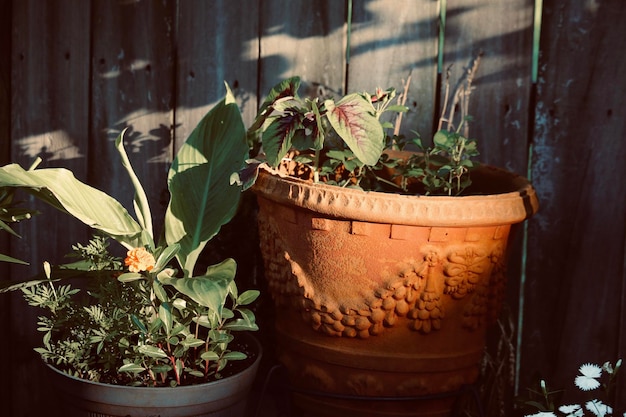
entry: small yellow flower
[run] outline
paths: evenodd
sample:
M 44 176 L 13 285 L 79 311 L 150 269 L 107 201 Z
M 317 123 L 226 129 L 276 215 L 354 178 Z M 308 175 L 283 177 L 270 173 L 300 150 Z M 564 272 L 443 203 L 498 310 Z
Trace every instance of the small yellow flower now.
M 150 253 L 143 247 L 135 248 L 128 251 L 125 260 L 125 264 L 131 272 L 150 271 L 154 268 L 155 262 L 156 262 L 154 256 Z

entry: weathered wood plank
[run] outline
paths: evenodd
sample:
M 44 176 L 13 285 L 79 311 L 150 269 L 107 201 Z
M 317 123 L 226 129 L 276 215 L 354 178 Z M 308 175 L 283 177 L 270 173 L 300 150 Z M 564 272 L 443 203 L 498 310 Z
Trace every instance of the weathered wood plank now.
M 11 97 L 10 93 L 11 87 L 11 58 L 0 59 L 0 166 L 10 162 L 10 155 L 11 135 L 10 128 L 11 112 L 10 105 Z M 11 0 L 0 0 L 0 49 L 5 57 L 11 57 L 11 34 L 12 4 Z M 10 309 L 11 305 L 5 295 L 0 301 L 0 322 L 6 324 L 2 327 L 10 328 L 11 322 Z M 10 234 L 0 231 L 0 254 L 9 254 Z M 0 391 L 10 398 L 12 397 L 12 386 L 9 373 L 9 378 L 3 378 L 0 382 Z M 9 263 L 0 263 L 0 279 L 9 279 L 10 267 Z M 2 343 L 0 347 L 0 357 L 10 358 L 10 344 Z M 10 405 L 9 401 L 3 401 L 0 407 L 0 415 L 9 415 Z
M 147 193 L 152 213 L 156 237 L 162 231 L 161 226 L 167 202 L 162 200 L 167 191 L 166 176 L 173 154 L 172 131 L 174 91 L 174 21 L 175 1 L 151 2 L 112 2 L 104 0 L 93 2 L 92 101 L 92 134 L 89 178 L 92 184 L 115 197 L 132 213 L 132 200 L 134 191 L 114 147 L 114 140 L 124 128 L 128 128 L 125 138 L 125 146 L 131 162 Z
M 345 56 L 346 34 L 345 18 L 346 14 L 345 1 L 319 0 L 303 2 L 269 0 L 263 2 L 263 7 L 260 11 L 260 64 L 259 84 L 261 99 L 278 82 L 287 77 L 298 75 L 310 86 L 321 85 L 328 92 L 343 93 L 345 86 Z M 314 88 L 310 94 L 316 94 Z
M 406 104 L 409 108 L 409 112 L 403 115 L 401 133 L 408 137 L 414 137 L 413 131 L 417 131 L 425 138 L 430 138 L 436 92 L 437 36 L 437 3 L 429 1 L 397 0 L 391 3 L 383 0 L 365 1 L 354 1 L 350 42 L 350 59 L 348 73 L 349 90 L 374 92 L 376 88 L 395 87 L 398 93 L 403 92 L 404 82 L 411 78 Z
M 176 146 L 180 146 L 203 116 L 222 98 L 225 92 L 224 82 L 227 82 L 237 97 L 246 125 L 251 124 L 257 109 L 258 19 L 259 2 L 252 0 L 236 2 L 224 0 L 208 2 L 200 0 L 179 2 L 178 10 L 177 57 L 176 80 L 177 84 L 176 97 Z
M 535 116 L 535 143 L 532 163 L 533 177 L 543 208 L 535 220 L 531 222 L 528 261 L 527 326 L 524 347 L 524 374 L 529 377 L 537 370 L 553 381 L 555 387 L 570 386 L 579 366 L 586 362 L 602 363 L 624 354 L 624 329 L 623 325 L 624 299 L 623 277 L 626 221 L 626 182 L 622 181 L 626 173 L 626 143 L 622 139 L 626 134 L 626 103 L 623 92 L 626 88 L 626 55 L 616 53 L 626 36 L 622 23 L 626 17 L 626 10 L 620 1 L 596 3 L 580 0 L 561 1 L 545 1 L 538 95 Z M 626 406 L 626 390 L 622 389 L 620 394 L 621 408 Z
M 26 166 L 30 165 L 36 156 L 43 156 L 42 166 L 63 166 L 72 169 L 78 177 L 86 178 L 89 110 L 89 3 L 77 8 L 75 2 L 67 0 L 56 0 L 48 2 L 28 1 L 13 2 L 11 66 L 11 78 L 12 114 L 11 118 L 12 160 Z M 11 410 L 6 415 L 16 416 L 45 415 L 46 397 L 49 393 L 41 364 L 32 348 L 41 344 L 41 336 L 36 330 L 37 311 L 28 307 L 19 294 L 12 294 L 10 332 L 12 341 L 10 358 L 12 394 Z M 11 267 L 12 277 L 19 278 L 27 277 L 40 268 L 42 261 L 60 262 L 63 255 L 70 251 L 70 244 L 86 234 L 83 225 L 68 221 L 67 216 L 42 207 L 42 215 L 20 225 L 19 232 L 24 239 L 12 241 L 12 255 L 31 262 L 31 267 Z
M 449 2 L 446 14 L 445 43 L 443 62 L 443 76 L 451 64 L 450 80 L 452 88 L 462 74 L 469 61 L 479 52 L 483 53 L 477 74 L 472 84 L 475 88 L 471 95 L 469 114 L 474 120 L 470 125 L 470 136 L 478 139 L 481 153 L 480 160 L 525 175 L 527 166 L 528 118 L 532 48 L 533 3 L 526 0 L 507 0 L 486 4 L 479 0 L 465 0 L 461 2 Z

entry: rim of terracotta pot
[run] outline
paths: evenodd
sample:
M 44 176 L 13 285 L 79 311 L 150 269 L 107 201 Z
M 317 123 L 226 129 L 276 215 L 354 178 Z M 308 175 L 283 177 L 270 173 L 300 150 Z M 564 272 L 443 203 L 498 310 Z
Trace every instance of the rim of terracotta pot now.
M 252 190 L 262 197 L 279 203 L 292 205 L 333 217 L 358 221 L 419 226 L 452 227 L 487 226 L 521 223 L 538 211 L 538 200 L 534 189 L 529 181 L 522 176 L 500 168 L 481 164 L 472 174 L 474 195 L 460 196 L 415 196 L 366 191 L 323 184 L 316 184 L 293 177 L 289 177 L 263 164 Z

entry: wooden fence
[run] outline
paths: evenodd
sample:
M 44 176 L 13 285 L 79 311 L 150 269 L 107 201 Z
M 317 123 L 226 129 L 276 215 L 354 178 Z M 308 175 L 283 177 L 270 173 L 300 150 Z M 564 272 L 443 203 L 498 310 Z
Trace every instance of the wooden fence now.
M 17 162 L 26 167 L 39 155 L 45 165 L 70 167 L 79 178 L 112 194 L 129 207 L 132 193 L 111 142 L 123 128 L 130 127 L 130 156 L 150 195 L 152 206 L 163 210 L 166 170 L 173 154 L 205 112 L 223 96 L 225 80 L 235 92 L 246 122 L 250 122 L 264 93 L 279 80 L 292 74 L 336 92 L 368 90 L 391 86 L 400 89 L 410 75 L 409 112 L 402 127 L 405 134 L 415 130 L 428 137 L 435 116 L 439 73 L 451 65 L 454 80 L 474 53 L 484 52 L 471 100 L 472 135 L 480 140 L 481 160 L 530 176 L 537 190 L 542 208 L 519 237 L 511 271 L 508 301 L 517 327 L 516 389 L 522 392 L 542 374 L 553 386 L 575 391 L 573 380 L 581 363 L 614 360 L 626 353 L 626 101 L 626 54 L 620 49 L 626 37 L 626 5 L 620 0 L 432 0 L 0 0 L 0 163 Z M 41 415 L 47 389 L 40 380 L 32 347 L 39 342 L 33 313 L 16 293 L 1 302 L 3 375 L 0 388 L 12 401 L 3 401 L 1 415 L 20 416 Z M 87 229 L 42 206 L 43 215 L 20 225 L 21 240 L 1 236 L 4 250 L 31 263 L 31 267 L 1 265 L 4 277 L 30 276 L 44 260 L 60 262 L 72 243 L 88 239 Z M 248 224 L 238 232 L 237 256 L 249 285 L 261 285 L 262 277 L 256 276 L 253 227 Z M 533 40 L 540 27 L 539 60 L 533 65 Z M 626 407 L 626 383 L 617 392 L 622 408 Z M 445 27 L 443 43 L 440 37 L 440 22 Z

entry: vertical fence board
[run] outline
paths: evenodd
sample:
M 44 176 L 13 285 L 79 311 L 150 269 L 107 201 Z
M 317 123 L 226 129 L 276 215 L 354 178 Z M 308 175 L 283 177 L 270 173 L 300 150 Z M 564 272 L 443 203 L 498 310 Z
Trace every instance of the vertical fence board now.
M 11 72 L 12 115 L 11 124 L 12 146 L 12 160 L 27 168 L 37 155 L 43 158 L 42 167 L 61 166 L 70 168 L 80 177 L 84 178 L 87 164 L 86 153 L 88 140 L 89 4 L 79 7 L 72 1 L 57 0 L 47 2 L 31 1 L 13 2 Z M 41 344 L 41 335 L 35 331 L 37 311 L 27 306 L 19 294 L 11 294 L 11 359 L 12 409 L 7 415 L 15 416 L 42 415 L 47 391 L 42 366 L 32 348 Z M 42 215 L 21 224 L 18 230 L 24 239 L 12 241 L 12 256 L 31 261 L 31 267 L 14 266 L 10 269 L 14 278 L 26 278 L 39 269 L 42 261 L 61 262 L 63 255 L 69 251 L 71 241 L 85 235 L 84 226 L 67 221 L 67 216 L 40 205 Z
M 10 162 L 10 146 L 11 142 L 10 121 L 11 113 L 10 109 L 11 69 L 11 58 L 0 60 L 0 164 L 3 165 Z M 6 58 L 11 56 L 11 29 L 12 7 L 11 0 L 0 0 L 0 49 Z M 0 322 L 9 327 L 11 322 L 10 303 L 0 299 Z M 0 254 L 9 254 L 11 237 L 8 233 L 0 231 Z M 0 391 L 11 397 L 12 385 L 9 376 L 0 380 Z M 0 279 L 7 281 L 10 277 L 10 265 L 6 263 L 0 263 Z M 10 344 L 3 342 L 0 346 L 0 358 L 10 358 Z M 0 415 L 9 415 L 10 402 L 4 401 L 0 408 Z M 8 369 L 10 376 L 11 369 Z
M 146 2 L 113 2 L 105 1 L 93 1 L 92 101 L 93 105 L 91 118 L 92 124 L 90 183 L 115 197 L 132 213 L 132 200 L 134 191 L 114 146 L 115 139 L 124 128 L 128 128 L 125 137 L 125 147 L 134 169 L 146 190 L 153 216 L 156 237 L 160 232 L 167 201 L 161 201 L 166 192 L 166 182 L 167 170 L 172 159 L 172 133 L 174 82 L 173 38 L 174 28 L 173 15 L 174 5 L 172 1 Z
M 345 1 L 319 0 L 303 2 L 272 0 L 265 0 L 260 11 L 261 20 L 260 35 L 260 78 L 259 82 L 261 99 L 266 96 L 270 88 L 283 79 L 297 74 L 308 84 L 319 83 L 331 92 L 342 93 L 344 88 L 345 64 Z
M 403 115 L 401 133 L 408 137 L 415 135 L 410 131 L 417 131 L 425 138 L 430 138 L 435 99 L 437 52 L 437 2 L 421 0 L 395 0 L 391 8 L 389 2 L 382 0 L 354 0 L 350 44 L 350 57 L 348 73 L 348 90 L 353 91 L 366 91 L 373 93 L 377 87 L 384 88 L 395 87 L 398 93 L 403 92 L 404 83 L 411 77 L 406 103 L 410 111 Z
M 257 109 L 258 20 L 259 1 L 250 0 L 235 2 L 224 0 L 208 2 L 200 0 L 179 2 L 177 46 L 177 68 L 176 147 L 180 146 L 200 120 L 225 94 L 225 81 L 235 93 L 247 127 L 251 123 Z
M 533 3 L 526 0 L 509 0 L 487 3 L 477 0 L 466 0 L 459 2 L 448 2 L 443 69 L 444 79 L 446 70 L 451 64 L 450 83 L 453 88 L 472 58 L 480 52 L 484 54 L 472 85 L 475 87 L 471 95 L 469 115 L 475 120 L 470 124 L 470 136 L 478 139 L 481 153 L 481 161 L 503 167 L 521 174 L 526 174 L 527 161 L 528 113 L 530 82 Z
M 535 140 L 532 175 L 544 208 L 531 224 L 528 260 L 529 282 L 526 313 L 527 335 L 524 346 L 524 368 L 527 378 L 540 371 L 558 387 L 571 387 L 579 365 L 588 362 L 602 363 L 624 355 L 624 346 L 618 346 L 625 330 L 620 320 L 624 299 L 623 289 L 626 198 L 625 165 L 626 151 L 626 101 L 623 93 L 626 89 L 626 56 L 617 52 L 626 35 L 622 22 L 626 19 L 626 10 L 620 1 L 593 3 L 582 0 L 565 2 L 545 1 L 538 95 L 535 114 Z M 621 407 L 626 406 L 624 390 L 620 394 Z

